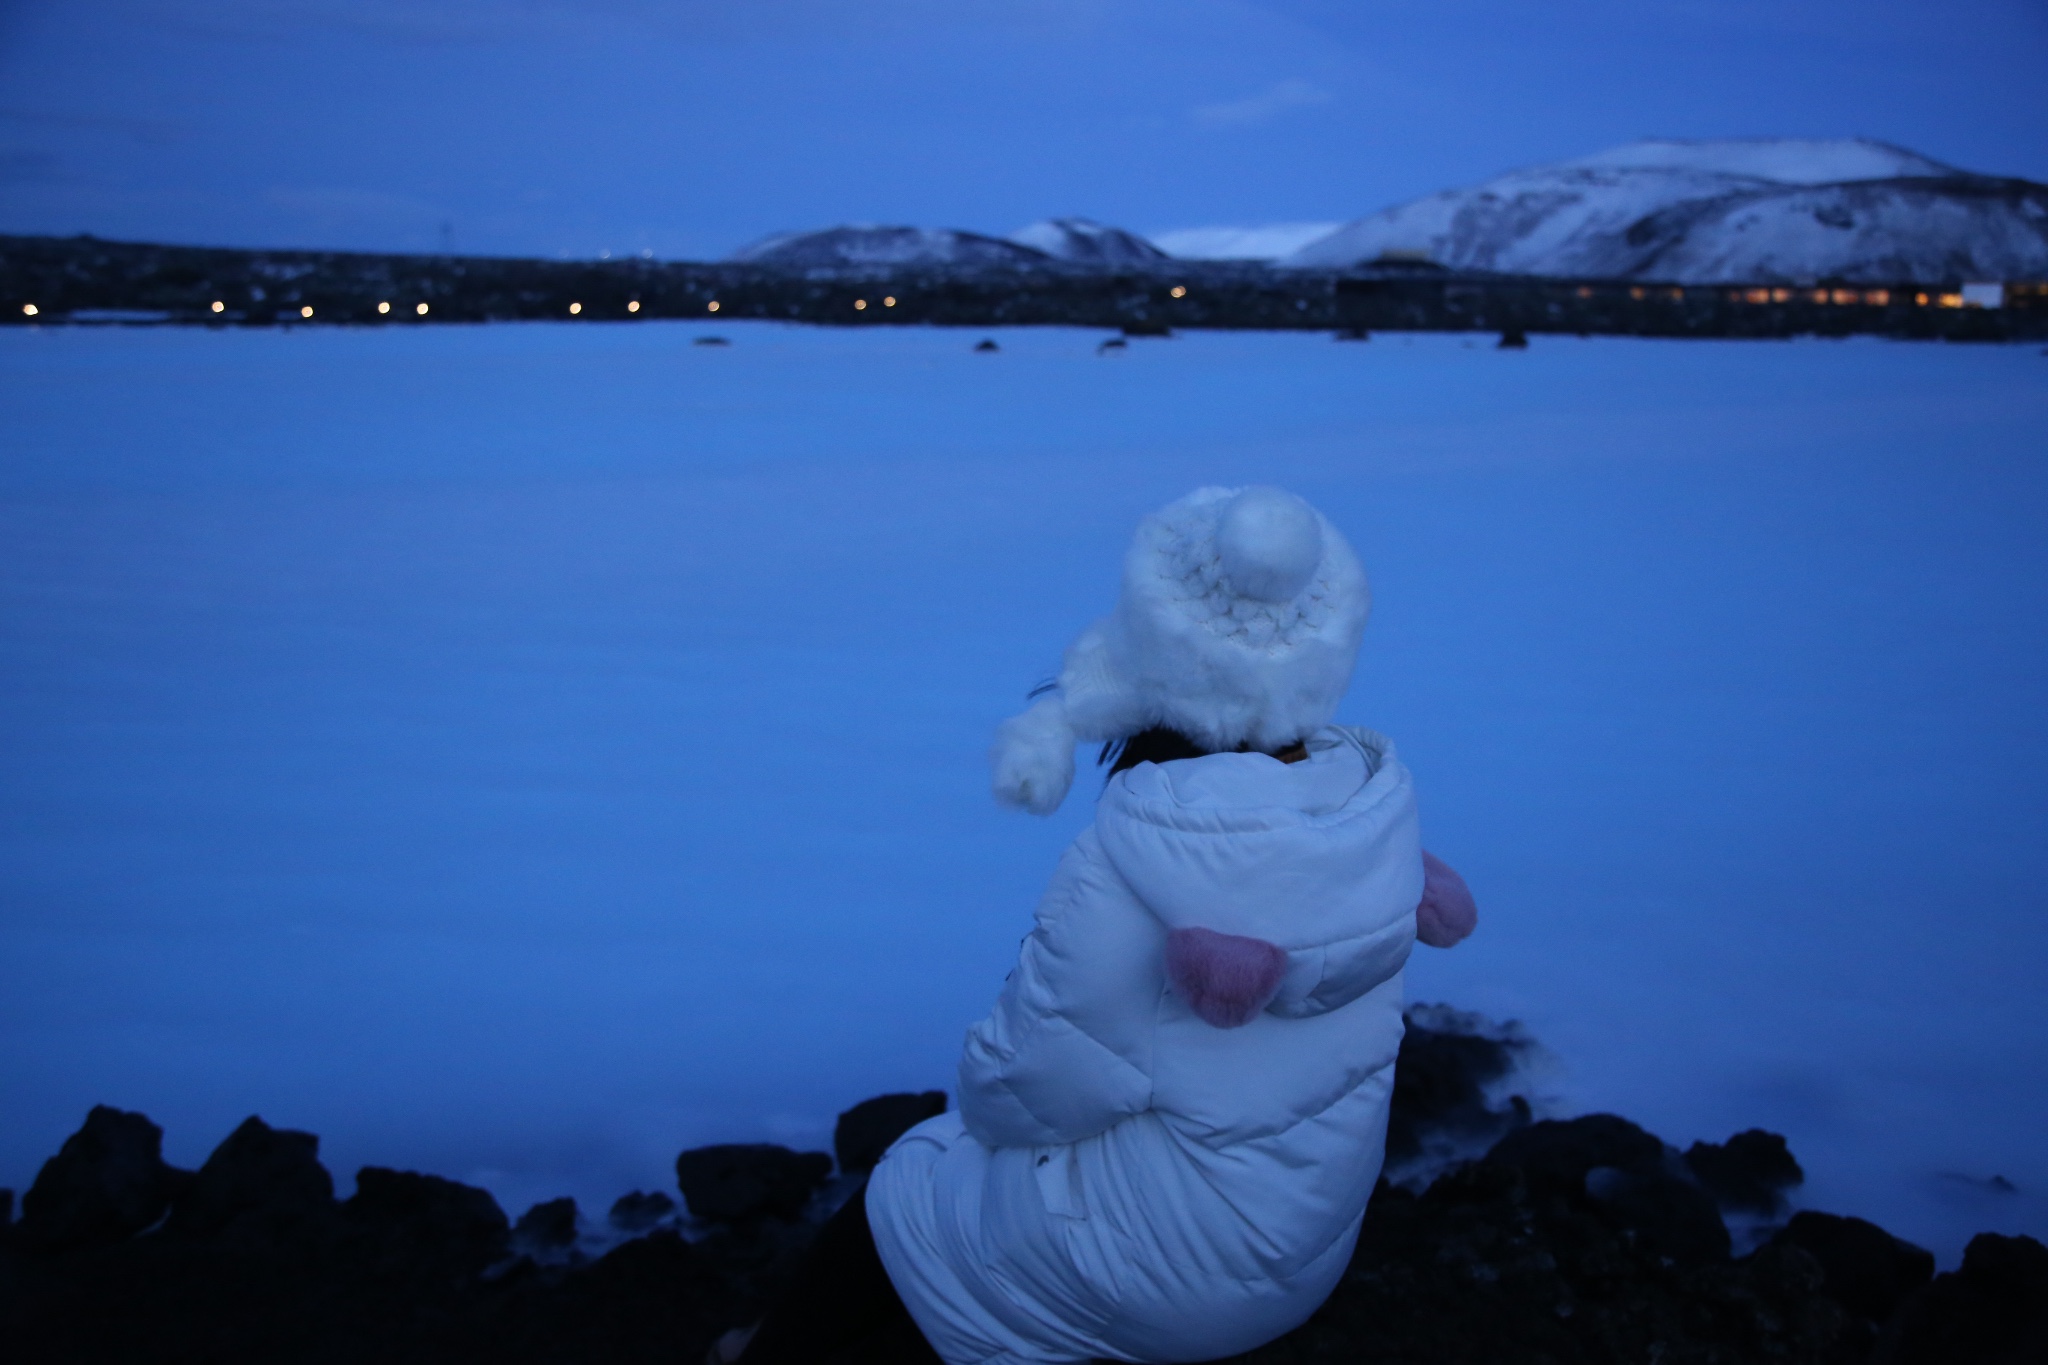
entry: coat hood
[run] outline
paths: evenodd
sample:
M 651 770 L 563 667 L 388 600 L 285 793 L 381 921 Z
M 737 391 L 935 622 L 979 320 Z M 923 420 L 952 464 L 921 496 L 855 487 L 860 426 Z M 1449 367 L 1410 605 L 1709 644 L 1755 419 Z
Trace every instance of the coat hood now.
M 1261 754 L 1220 754 L 1127 770 L 1110 783 L 1099 808 L 1096 830 L 1107 859 L 1141 902 L 1170 930 L 1199 930 L 1266 941 L 1286 953 L 1287 965 L 1268 1011 L 1295 1018 L 1338 1008 L 1399 972 L 1412 948 L 1423 873 L 1412 782 L 1389 740 L 1375 732 L 1328 727 L 1311 737 L 1308 760 L 1289 765 Z

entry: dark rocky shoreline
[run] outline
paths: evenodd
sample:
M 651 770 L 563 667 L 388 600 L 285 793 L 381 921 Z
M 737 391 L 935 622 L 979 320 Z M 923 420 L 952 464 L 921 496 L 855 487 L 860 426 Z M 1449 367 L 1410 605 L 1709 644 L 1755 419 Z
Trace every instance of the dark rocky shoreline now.
M 1692 286 L 1448 271 L 1424 262 L 1387 262 L 1339 270 L 1282 269 L 1257 262 L 1165 260 L 1141 266 L 1057 261 L 1005 267 L 914 264 L 818 269 L 749 261 L 701 263 L 627 259 L 587 261 L 199 247 L 0 234 L 0 325 L 82 324 L 401 327 L 489 321 L 641 322 L 659 319 L 765 320 L 851 327 L 1044 325 L 1117 329 L 1136 336 L 1199 329 L 1325 331 L 1358 341 L 1377 331 L 1493 332 L 1512 346 L 1534 334 L 1723 338 L 1874 335 L 1903 340 L 2018 341 L 2048 339 L 2048 282 L 2008 285 L 2004 307 L 1964 306 L 1961 281 L 1901 281 L 1882 287 L 1838 281 Z
M 488 1193 L 429 1175 L 365 1167 L 349 1200 L 337 1200 L 314 1137 L 247 1120 L 193 1173 L 163 1163 L 160 1131 L 145 1116 L 97 1107 L 19 1202 L 0 1191 L 0 1351 L 9 1361 L 201 1365 L 450 1362 L 696 1362 L 719 1332 L 756 1319 L 824 1217 L 902 1129 L 944 1108 L 944 1094 L 880 1096 L 842 1114 L 832 1157 L 757 1144 L 691 1149 L 676 1162 L 683 1207 L 662 1191 L 621 1197 L 593 1243 L 570 1200 L 543 1202 L 512 1223 Z M 1381 1182 L 1345 1280 L 1309 1324 L 1239 1360 L 1245 1365 L 1314 1365 L 1343 1361 L 1460 1365 L 1812 1362 L 1816 1365 L 2035 1365 L 2048 1360 L 2048 1248 L 2031 1238 L 1980 1235 L 1957 1271 L 1935 1276 L 1932 1256 L 1861 1220 L 1787 1208 L 1785 1195 L 1803 1176 L 1782 1138 L 1755 1130 L 1680 1152 L 1616 1115 L 1538 1122 L 1512 1084 L 1526 1039 L 1448 1010 L 1411 1010 L 1389 1135 L 1390 1169 L 1403 1184 Z M 1729 1217 L 1761 1243 L 1735 1255 Z

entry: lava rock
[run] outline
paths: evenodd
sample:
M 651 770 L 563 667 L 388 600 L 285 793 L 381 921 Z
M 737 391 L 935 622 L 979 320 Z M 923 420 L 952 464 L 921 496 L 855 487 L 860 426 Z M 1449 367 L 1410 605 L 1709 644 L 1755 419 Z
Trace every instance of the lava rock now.
M 1637 1172 L 1604 1166 L 1592 1168 L 1586 1175 L 1586 1190 L 1612 1224 L 1633 1234 L 1641 1246 L 1654 1254 L 1681 1261 L 1696 1262 L 1728 1259 L 1731 1249 L 1730 1235 L 1710 1195 L 1694 1185 L 1661 1172 Z
M 1756 1128 L 1733 1135 L 1725 1144 L 1694 1143 L 1685 1153 L 1684 1162 L 1698 1181 L 1723 1207 L 1772 1216 L 1785 1208 L 1783 1191 L 1803 1183 L 1804 1173 L 1781 1135 Z
M 1882 1323 L 1907 1296 L 1931 1281 L 1935 1269 L 1932 1253 L 1895 1237 L 1867 1220 L 1802 1210 L 1771 1238 L 1771 1244 L 1797 1247 L 1812 1256 L 1824 1271 L 1823 1291 L 1860 1317 Z
M 770 1216 L 786 1219 L 798 1218 L 817 1189 L 830 1177 L 832 1159 L 820 1152 L 797 1152 L 777 1144 L 729 1144 L 685 1150 L 676 1160 L 678 1186 L 693 1217 L 709 1222 L 744 1223 Z
M 984 338 L 971 349 L 977 353 L 997 353 L 1001 347 L 992 339 Z
M 1809 1256 L 1791 1248 L 1746 1261 L 1678 1262 L 1656 1253 L 1603 1217 L 1590 1195 L 1563 1182 L 1536 1182 L 1517 1164 L 1487 1160 L 1454 1167 L 1419 1196 L 1383 1182 L 1370 1200 L 1353 1259 L 1329 1300 L 1297 1331 L 1237 1359 L 1240 1365 L 1346 1365 L 1361 1361 L 1471 1365 L 1609 1365 L 1646 1361 L 1703 1365 L 1760 1365 L 1764 1362 L 1846 1365 L 1847 1314 L 1816 1291 L 1821 1275 Z
M 2048 1359 L 2048 1247 L 2030 1237 L 1983 1233 L 1970 1240 L 1959 1271 L 1942 1274 L 1906 1302 L 1891 1330 L 1881 1339 L 1876 1358 L 1883 1365 L 2033 1365 Z
M 162 1130 L 142 1114 L 122 1111 L 104 1105 L 93 1107 L 82 1126 L 43 1167 L 22 1201 L 21 1240 L 48 1253 L 121 1243 L 159 1221 L 190 1174 L 168 1166 L 161 1158 Z
M 947 1112 L 948 1098 L 943 1090 L 917 1093 L 892 1093 L 865 1100 L 839 1115 L 834 1132 L 834 1152 L 840 1172 L 853 1174 L 869 1172 L 878 1163 L 885 1152 L 904 1132 L 924 1121 Z
M 1612 1114 L 1591 1114 L 1568 1120 L 1544 1120 L 1510 1133 L 1494 1146 L 1485 1158 L 1489 1163 L 1513 1165 L 1525 1172 L 1532 1184 L 1572 1190 L 1584 1190 L 1588 1173 L 1600 1166 L 1635 1174 L 1659 1173 L 1664 1166 L 1665 1144 L 1634 1123 Z
M 619 1198 L 610 1209 L 608 1217 L 612 1226 L 624 1232 L 637 1233 L 651 1228 L 673 1213 L 676 1207 L 675 1201 L 662 1192 L 633 1192 Z
M 1585 1196 L 1605 1223 L 1629 1234 L 1650 1253 L 1690 1262 L 1727 1259 L 1731 1246 L 1727 1230 L 1710 1195 L 1674 1172 L 1675 1157 L 1658 1138 L 1617 1115 L 1595 1114 L 1574 1119 L 1542 1121 L 1507 1134 L 1484 1159 L 1487 1164 L 1517 1167 L 1540 1194 Z
M 573 1246 L 577 1236 L 578 1210 L 574 1198 L 563 1197 L 533 1205 L 517 1222 L 513 1230 L 513 1245 L 521 1250 L 547 1252 L 559 1251 Z
M 1526 1098 L 1512 1096 L 1504 1108 L 1495 1108 L 1488 1100 L 1487 1088 L 1508 1074 L 1518 1062 L 1517 1043 L 1482 1032 L 1480 1019 L 1435 1007 L 1419 1007 L 1404 1013 L 1405 1030 L 1397 1060 L 1386 1142 L 1386 1163 L 1394 1174 L 1440 1149 L 1480 1152 L 1513 1128 L 1528 1124 L 1530 1111 Z
M 387 1270 L 451 1275 L 460 1278 L 475 1274 L 507 1253 L 510 1231 L 507 1218 L 488 1192 L 438 1177 L 367 1166 L 358 1172 L 356 1193 L 343 1205 L 349 1224 L 371 1257 Z
M 1526 334 L 1519 330 L 1510 330 L 1502 333 L 1499 338 L 1496 349 L 1505 350 L 1528 350 L 1529 343 Z
M 173 1202 L 165 1231 L 184 1237 L 206 1240 L 225 1236 L 262 1242 L 299 1241 L 330 1229 L 338 1209 L 331 1176 L 318 1160 L 318 1138 L 310 1133 L 270 1128 L 260 1117 L 251 1116 L 223 1141 Z

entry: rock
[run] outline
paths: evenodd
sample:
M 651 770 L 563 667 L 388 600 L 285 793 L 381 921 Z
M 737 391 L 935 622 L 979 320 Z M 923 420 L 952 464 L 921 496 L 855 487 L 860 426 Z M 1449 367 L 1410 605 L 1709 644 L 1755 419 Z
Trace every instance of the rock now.
M 1345 328 L 1337 331 L 1334 335 L 1334 339 L 1340 341 L 1370 341 L 1370 332 L 1363 328 Z
M 1528 350 L 1529 343 L 1526 334 L 1519 330 L 1511 330 L 1501 333 L 1496 349 L 1505 350 Z
M 707 1222 L 746 1223 L 768 1216 L 790 1219 L 799 1217 L 815 1191 L 831 1175 L 832 1161 L 822 1152 L 797 1152 L 776 1144 L 732 1144 L 691 1149 L 680 1154 L 676 1161 L 677 1182 L 691 1215 Z
M 1645 1250 L 1680 1261 L 1695 1262 L 1727 1259 L 1731 1249 L 1731 1239 L 1710 1195 L 1696 1186 L 1660 1171 L 1638 1172 L 1603 1166 L 1593 1168 L 1586 1175 L 1586 1190 L 1612 1224 L 1631 1233 Z
M 518 1250 L 547 1253 L 561 1251 L 573 1246 L 577 1237 L 578 1211 L 574 1198 L 563 1197 L 533 1205 L 517 1222 L 512 1233 L 513 1244 Z
M 840 1115 L 835 1126 L 833 1144 L 838 1166 L 842 1173 L 864 1173 L 873 1169 L 887 1150 L 905 1131 L 926 1120 L 947 1112 L 948 1098 L 943 1090 L 918 1093 L 891 1093 L 862 1101 Z
M 1694 1143 L 1685 1153 L 1685 1163 L 1700 1183 L 1723 1207 L 1772 1216 L 1785 1208 L 1783 1191 L 1803 1183 L 1804 1175 L 1782 1136 L 1756 1128 L 1733 1135 L 1725 1144 Z
M 356 1193 L 343 1206 L 350 1227 L 375 1262 L 387 1269 L 430 1272 L 462 1277 L 474 1274 L 506 1254 L 510 1231 L 507 1218 L 488 1192 L 434 1176 L 367 1166 L 358 1172 Z
M 697 346 L 716 347 L 725 347 L 730 345 L 728 339 L 722 336 L 711 335 L 694 338 L 693 344 Z
M 1598 1114 L 1573 1119 L 1541 1121 L 1507 1135 L 1486 1156 L 1486 1163 L 1518 1167 L 1537 1191 L 1585 1194 L 1609 1226 L 1629 1233 L 1651 1253 L 1685 1261 L 1725 1260 L 1731 1248 L 1727 1231 L 1710 1195 L 1673 1171 L 1680 1164 L 1659 1139 L 1619 1116 Z
M 1169 325 L 1162 322 L 1141 319 L 1123 323 L 1122 332 L 1125 338 L 1137 337 L 1146 338 L 1170 338 L 1173 334 Z
M 1575 1190 L 1584 1190 L 1588 1173 L 1599 1166 L 1632 1173 L 1653 1173 L 1663 1168 L 1665 1149 L 1661 1141 L 1625 1118 L 1609 1114 L 1592 1114 L 1568 1120 L 1544 1120 L 1512 1132 L 1498 1142 L 1485 1158 L 1489 1163 L 1515 1165 L 1526 1173 L 1532 1184 Z
M 1517 1095 L 1498 1107 L 1489 1101 L 1488 1089 L 1514 1070 L 1528 1044 L 1517 1035 L 1490 1028 L 1477 1016 L 1435 1006 L 1415 1006 L 1404 1012 L 1405 1030 L 1398 1057 L 1388 1125 L 1386 1155 L 1390 1178 L 1402 1182 L 1418 1166 L 1442 1166 L 1451 1158 L 1481 1153 L 1507 1132 L 1530 1121 L 1528 1101 Z
M 1104 354 L 1121 352 L 1127 349 L 1128 345 L 1127 341 L 1121 337 L 1112 337 L 1101 342 L 1097 348 L 1097 354 Z
M 1876 1225 L 1862 1219 L 1802 1210 L 1772 1237 L 1770 1244 L 1797 1247 L 1812 1256 L 1823 1269 L 1823 1291 L 1859 1316 L 1873 1322 L 1884 1322 L 1903 1299 L 1930 1281 L 1935 1268 L 1932 1253 L 1897 1238 Z
M 165 1230 L 181 1237 L 208 1239 L 229 1236 L 266 1242 L 300 1240 L 330 1228 L 337 1209 L 332 1178 L 317 1159 L 318 1139 L 312 1133 L 273 1129 L 253 1115 L 223 1141 L 173 1202 Z
M 633 1192 L 621 1197 L 611 1207 L 608 1217 L 612 1226 L 624 1232 L 635 1233 L 643 1232 L 659 1223 L 673 1213 L 676 1207 L 675 1201 L 662 1192 Z
M 1970 1240 L 1958 1271 L 1941 1274 L 1906 1302 L 1880 1343 L 1875 1359 L 1882 1365 L 2033 1365 L 2048 1359 L 2048 1247 L 2030 1237 L 1984 1233 Z
M 55 1252 L 122 1242 L 158 1222 L 190 1174 L 170 1167 L 161 1158 L 162 1130 L 144 1115 L 96 1105 L 81 1127 L 43 1167 L 22 1201 L 21 1240 L 39 1250 Z
M 977 353 L 997 353 L 1001 348 L 993 339 L 984 338 L 971 349 Z
M 1602 1365 L 1635 1362 L 1754 1365 L 1766 1362 L 1847 1363 L 1847 1316 L 1815 1291 L 1821 1275 L 1810 1259 L 1792 1247 L 1752 1261 L 1673 1262 L 1612 1225 L 1585 1191 L 1561 1182 L 1533 1182 L 1518 1164 L 1488 1160 L 1455 1167 L 1419 1196 L 1383 1182 L 1371 1199 L 1353 1258 L 1337 1288 L 1305 1326 L 1239 1359 L 1238 1365 L 1336 1365 L 1362 1361 L 1504 1365 Z

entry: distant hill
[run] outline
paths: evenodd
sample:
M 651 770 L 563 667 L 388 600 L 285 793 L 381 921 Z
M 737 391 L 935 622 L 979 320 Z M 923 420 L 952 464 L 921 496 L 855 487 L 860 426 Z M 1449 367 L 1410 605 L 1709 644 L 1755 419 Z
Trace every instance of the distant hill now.
M 1150 264 L 1170 260 L 1169 255 L 1147 240 L 1123 229 L 1106 226 L 1085 218 L 1068 217 L 1043 220 L 1010 234 L 1010 240 L 1066 261 L 1114 266 Z
M 1442 192 L 1353 221 L 1281 259 L 1283 267 L 1344 268 L 1389 256 L 1425 257 L 1453 270 L 1686 283 L 1959 281 L 2048 279 L 2048 185 L 1969 173 L 1901 148 L 1865 139 L 1645 140 L 1572 161 L 1523 169 L 1470 188 Z
M 993 267 L 1045 264 L 1053 258 L 1045 251 L 1017 242 L 961 230 L 889 226 L 850 225 L 820 230 L 774 234 L 742 248 L 730 258 L 734 261 L 786 267 L 830 269 L 911 266 Z

